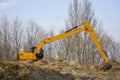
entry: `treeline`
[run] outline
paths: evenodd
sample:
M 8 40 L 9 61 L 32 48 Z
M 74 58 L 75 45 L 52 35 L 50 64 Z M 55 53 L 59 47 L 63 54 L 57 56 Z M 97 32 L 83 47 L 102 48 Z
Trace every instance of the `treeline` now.
M 26 23 L 24 23 L 17 18 L 16 17 L 13 21 L 9 21 L 7 17 L 5 16 L 4 16 L 0 18 L 0 59 L 5 60 L 12 60 L 17 59 L 17 53 L 22 50 L 23 51 L 28 52 L 26 51 L 30 51 L 30 48 L 37 45 L 42 39 L 53 36 L 54 35 L 54 30 L 51 30 L 48 32 L 41 27 L 38 23 L 31 20 Z M 84 31 L 84 32 L 71 36 L 49 44 L 44 46 L 45 53 L 45 57 L 50 58 L 54 58 L 65 59 L 68 61 L 74 61 L 81 64 L 94 64 L 99 63 L 103 61 L 103 59 L 100 54 L 98 50 L 91 39 L 87 31 Z M 73 27 L 78 25 L 83 22 L 88 22 L 93 26 L 94 30 L 95 31 L 100 42 L 101 43 L 104 50 L 107 54 L 110 59 L 120 60 L 120 43 L 118 42 L 117 42 L 104 31 L 102 27 L 102 23 L 95 17 L 91 2 L 88 0 L 84 0 L 80 1 L 76 0 L 73 0 L 70 4 L 68 12 L 68 19 L 66 19 L 65 24 L 65 28 L 62 29 L 60 33 L 62 33 L 67 30 L 71 29 Z
M 66 21 L 66 26 L 65 30 L 67 30 L 73 27 L 74 26 L 76 26 L 83 22 L 88 22 L 93 26 L 95 33 L 96 33 L 99 40 L 104 50 L 110 59 L 120 60 L 120 43 L 115 41 L 114 40 L 113 38 L 108 35 L 110 34 L 108 34 L 104 31 L 102 27 L 102 23 L 95 17 L 95 14 L 92 8 L 92 5 L 90 1 L 88 0 L 82 0 L 81 2 L 78 0 L 73 0 L 70 4 L 68 12 L 68 19 Z M 61 41 L 62 46 L 60 50 L 61 50 L 60 53 L 61 56 L 65 56 L 63 57 L 68 60 L 68 61 L 73 60 L 81 64 L 94 64 L 99 63 L 103 61 L 103 59 L 100 54 L 97 48 L 90 37 L 87 31 L 85 31 L 79 34 L 73 35 L 75 36 L 71 36 L 68 38 L 66 38 L 62 40 Z

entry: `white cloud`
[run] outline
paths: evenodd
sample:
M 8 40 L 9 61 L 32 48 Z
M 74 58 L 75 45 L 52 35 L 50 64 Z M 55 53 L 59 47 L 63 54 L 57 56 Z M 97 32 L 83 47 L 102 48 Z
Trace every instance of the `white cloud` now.
M 8 8 L 16 3 L 16 0 L 5 0 L 7 1 L 0 2 L 0 10 Z

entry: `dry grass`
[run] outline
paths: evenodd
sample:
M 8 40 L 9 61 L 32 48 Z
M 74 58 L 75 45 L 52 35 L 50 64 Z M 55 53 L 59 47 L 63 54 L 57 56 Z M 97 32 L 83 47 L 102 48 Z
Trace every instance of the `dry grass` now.
M 110 61 L 110 64 L 112 64 L 112 68 L 111 69 L 106 71 L 102 70 L 100 70 L 101 67 L 106 64 L 107 63 L 105 63 L 98 65 L 84 65 L 76 64 L 75 62 L 71 62 L 68 64 L 66 60 L 49 60 L 45 58 L 42 60 L 41 60 L 34 62 L 29 60 L 27 61 L 12 61 L 0 62 L 0 78 L 4 78 L 6 76 L 12 75 L 11 78 L 17 75 L 18 76 L 19 76 L 18 78 L 22 77 L 22 78 L 26 75 L 31 75 L 29 74 L 33 73 L 38 75 L 38 71 L 37 73 L 34 72 L 41 70 L 42 68 L 43 72 L 46 70 L 47 70 L 46 73 L 47 75 L 47 71 L 56 71 L 64 75 L 69 74 L 73 75 L 74 77 L 74 79 L 72 80 L 120 80 L 120 64 L 118 62 L 114 61 Z M 34 77 L 33 75 L 30 76 Z

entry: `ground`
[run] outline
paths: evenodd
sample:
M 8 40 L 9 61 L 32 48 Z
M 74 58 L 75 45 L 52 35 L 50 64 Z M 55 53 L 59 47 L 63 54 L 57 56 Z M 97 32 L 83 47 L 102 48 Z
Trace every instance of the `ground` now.
M 112 64 L 112 68 L 108 70 L 101 70 L 101 66 L 102 68 L 106 63 L 101 64 L 97 65 L 86 65 L 76 64 L 75 62 L 71 62 L 69 63 L 65 60 L 58 60 L 48 59 L 44 58 L 43 60 L 35 61 L 29 61 L 31 60 L 23 61 L 0 61 L 0 80 L 120 80 L 120 63 L 119 63 L 115 61 L 110 61 L 110 64 Z

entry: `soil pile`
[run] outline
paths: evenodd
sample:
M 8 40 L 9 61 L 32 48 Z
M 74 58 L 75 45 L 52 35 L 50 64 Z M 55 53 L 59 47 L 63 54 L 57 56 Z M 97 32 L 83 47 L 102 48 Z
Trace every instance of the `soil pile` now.
M 15 61 L 13 62 L 14 61 L 10 62 L 12 61 L 8 61 L 6 62 L 0 62 L 0 80 L 73 80 L 73 75 L 69 74 L 61 74 L 60 72 L 53 70 L 43 69 L 35 66 L 34 68 L 34 66 L 30 66 L 28 62 L 28 65 L 26 61 L 25 63 L 26 63 L 25 65 L 23 61 L 23 64 L 21 61 L 20 63 Z
M 110 64 L 112 64 L 112 68 L 109 70 L 100 70 L 101 66 L 105 65 L 107 63 L 105 63 L 98 65 L 83 65 L 77 64 L 74 62 L 67 63 L 67 61 L 65 60 L 58 60 L 48 59 L 44 58 L 43 60 L 35 61 L 4 61 L 0 61 L 0 80 L 120 80 L 120 64 L 118 62 L 114 61 L 110 61 Z

